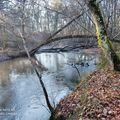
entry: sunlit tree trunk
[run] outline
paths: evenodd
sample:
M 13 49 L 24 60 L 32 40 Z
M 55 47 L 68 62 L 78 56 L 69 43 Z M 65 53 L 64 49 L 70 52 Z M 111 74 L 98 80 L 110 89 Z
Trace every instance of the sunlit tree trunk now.
M 88 2 L 88 6 L 91 11 L 92 15 L 93 15 L 94 21 L 96 28 L 96 33 L 98 41 L 99 46 L 100 46 L 103 51 L 105 55 L 105 56 L 114 70 L 120 70 L 120 60 L 116 53 L 115 52 L 113 48 L 109 38 L 108 39 L 107 33 L 104 22 L 101 11 L 99 5 L 99 3 L 97 3 L 97 0 L 89 0 Z

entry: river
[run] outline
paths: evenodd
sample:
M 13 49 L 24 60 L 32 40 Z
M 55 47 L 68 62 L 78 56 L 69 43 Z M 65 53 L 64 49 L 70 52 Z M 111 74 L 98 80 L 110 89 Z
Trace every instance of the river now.
M 50 116 L 50 113 L 46 105 L 44 95 L 41 86 L 37 77 L 35 73 L 32 68 L 31 64 L 27 58 L 18 58 L 13 60 L 2 62 L 0 64 L 0 120 L 48 120 Z M 96 63 L 98 62 L 98 58 L 96 54 L 92 54 L 81 51 L 82 52 L 52 53 L 46 53 L 36 54 L 37 58 L 46 69 L 46 70 L 42 71 L 42 80 L 43 80 L 49 95 L 50 100 L 52 104 L 52 105 L 56 106 L 57 103 L 63 98 L 74 90 L 76 85 L 79 83 L 80 79 L 81 79 L 88 75 L 95 70 L 96 70 Z

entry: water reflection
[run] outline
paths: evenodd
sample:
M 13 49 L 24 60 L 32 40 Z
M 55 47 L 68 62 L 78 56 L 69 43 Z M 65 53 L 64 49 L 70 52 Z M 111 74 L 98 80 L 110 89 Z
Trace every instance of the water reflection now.
M 36 56 L 41 63 L 47 68 L 49 69 L 49 71 L 55 72 L 59 70 L 65 66 L 65 64 L 71 63 L 72 64 L 76 64 L 80 65 L 82 62 L 87 63 L 89 62 L 91 64 L 90 60 L 94 64 L 96 60 L 96 55 L 92 55 L 83 53 L 74 53 L 70 52 L 68 53 L 53 53 L 55 54 L 51 53 L 44 53 L 37 55 Z
M 16 113 L 16 115 L 2 116 L 0 114 L 0 120 L 37 120 L 41 118 L 41 120 L 48 120 L 48 119 L 50 115 L 46 108 L 46 105 L 45 100 L 41 86 L 38 79 L 33 70 L 28 59 L 26 58 L 20 58 L 14 60 L 0 63 L 0 109 L 10 108 L 14 108 Z M 62 98 L 66 95 L 71 92 L 71 89 L 75 88 L 75 86 L 80 79 L 78 73 L 74 67 L 74 65 L 77 67 L 80 72 L 81 77 L 95 70 L 96 67 L 94 63 L 95 63 L 97 59 L 96 55 L 92 55 L 84 53 L 75 53 L 69 52 L 71 53 L 44 53 L 36 55 L 38 59 L 48 70 L 43 72 L 42 77 L 43 80 L 48 91 L 51 102 L 57 104 L 61 98 Z M 82 66 L 81 63 L 86 63 Z M 87 65 L 88 62 L 89 66 L 85 66 Z

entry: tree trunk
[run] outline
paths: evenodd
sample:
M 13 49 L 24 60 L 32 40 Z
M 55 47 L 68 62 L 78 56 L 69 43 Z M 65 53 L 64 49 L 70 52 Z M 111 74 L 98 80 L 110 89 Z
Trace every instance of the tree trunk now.
M 96 28 L 96 33 L 98 41 L 99 46 L 100 46 L 103 51 L 105 55 L 105 56 L 114 70 L 120 71 L 120 60 L 116 53 L 115 52 L 113 48 L 109 38 L 108 37 L 104 22 L 101 11 L 99 5 L 99 3 L 97 3 L 97 0 L 89 0 L 88 5 L 89 9 L 90 9 L 94 19 L 94 21 Z

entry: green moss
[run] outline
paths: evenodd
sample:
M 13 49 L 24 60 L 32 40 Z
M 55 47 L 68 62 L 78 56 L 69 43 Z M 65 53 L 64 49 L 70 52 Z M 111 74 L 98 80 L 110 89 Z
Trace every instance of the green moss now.
M 119 59 L 120 59 L 120 43 L 112 41 L 110 41 L 111 45 Z
M 109 64 L 107 58 L 103 56 L 102 56 L 99 58 L 100 62 L 97 66 L 98 69 L 101 69 L 109 66 Z
M 98 32 L 96 32 L 97 37 L 98 41 L 98 44 L 100 48 L 104 51 L 104 50 L 100 36 L 99 37 Z

